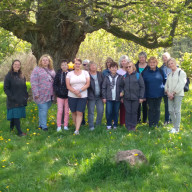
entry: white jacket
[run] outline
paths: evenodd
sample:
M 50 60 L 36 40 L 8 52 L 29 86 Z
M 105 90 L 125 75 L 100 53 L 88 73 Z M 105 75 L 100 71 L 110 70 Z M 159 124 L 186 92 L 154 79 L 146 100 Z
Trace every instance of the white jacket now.
M 178 69 L 174 72 L 169 73 L 165 86 L 165 92 L 167 92 L 167 91 L 171 93 L 175 92 L 175 96 L 184 96 L 184 87 L 186 83 L 186 73 L 182 70 L 180 68 L 176 68 Z M 180 75 L 179 73 L 180 70 Z

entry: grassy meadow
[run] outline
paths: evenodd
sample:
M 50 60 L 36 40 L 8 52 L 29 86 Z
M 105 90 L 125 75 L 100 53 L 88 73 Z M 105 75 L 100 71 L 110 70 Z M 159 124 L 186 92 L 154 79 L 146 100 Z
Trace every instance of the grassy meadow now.
M 0 187 L 0 192 L 93 192 L 144 191 L 142 192 L 154 191 L 161 192 L 192 191 L 192 135 L 191 131 L 192 119 L 192 98 L 191 91 L 187 93 L 183 100 L 182 109 L 182 116 L 181 131 L 177 134 L 169 134 L 168 130 L 171 129 L 171 125 L 163 127 L 164 118 L 163 101 L 162 106 L 160 128 L 151 129 L 145 124 L 138 124 L 136 132 L 128 132 L 124 127 L 120 127 L 116 130 L 107 131 L 105 125 L 105 118 L 103 118 L 103 125 L 90 132 L 87 125 L 80 127 L 80 135 L 73 135 L 74 128 L 70 114 L 69 131 L 56 132 L 56 117 L 57 105 L 53 104 L 49 112 L 48 123 L 49 129 L 48 133 L 38 129 L 38 112 L 36 104 L 31 101 L 26 108 L 27 114 L 27 119 L 22 119 L 21 127 L 23 131 L 27 133 L 27 137 L 18 137 L 15 131 L 10 133 L 9 123 L 6 119 L 6 97 L 3 91 L 3 84 L 0 82 Z M 132 149 L 139 149 L 145 154 L 149 162 L 147 165 L 132 167 L 124 163 L 116 164 L 114 156 L 119 150 L 129 150 Z

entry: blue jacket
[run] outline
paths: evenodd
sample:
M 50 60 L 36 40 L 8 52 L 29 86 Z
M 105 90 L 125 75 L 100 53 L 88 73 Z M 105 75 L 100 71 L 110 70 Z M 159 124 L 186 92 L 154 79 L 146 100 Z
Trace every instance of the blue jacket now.
M 110 75 L 110 73 L 109 69 L 106 69 L 102 71 L 103 78 L 104 77 L 108 75 Z
M 149 68 L 146 69 L 143 73 L 143 77 L 145 84 L 145 98 L 156 98 L 163 97 L 164 95 L 164 87 L 166 79 L 166 76 L 163 70 L 162 70 L 157 67 L 155 71 L 154 71 Z

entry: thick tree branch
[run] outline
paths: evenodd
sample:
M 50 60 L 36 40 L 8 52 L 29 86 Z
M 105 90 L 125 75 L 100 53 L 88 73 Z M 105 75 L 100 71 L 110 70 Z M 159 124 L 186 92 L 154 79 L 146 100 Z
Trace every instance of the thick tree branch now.
M 110 26 L 110 28 L 102 28 L 105 29 L 107 31 L 120 38 L 122 38 L 126 40 L 130 40 L 135 42 L 136 43 L 148 48 L 154 48 L 163 47 L 167 47 L 171 46 L 173 42 L 171 41 L 170 40 L 170 39 L 158 41 L 158 38 L 155 33 L 151 35 L 147 35 L 144 37 L 139 37 L 133 34 L 128 31 L 124 31 L 120 28 L 116 26 Z

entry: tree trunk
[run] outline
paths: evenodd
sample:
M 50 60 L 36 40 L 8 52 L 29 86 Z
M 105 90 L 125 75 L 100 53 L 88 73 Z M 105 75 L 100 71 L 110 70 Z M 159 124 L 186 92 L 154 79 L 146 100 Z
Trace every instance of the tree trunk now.
M 54 63 L 54 69 L 56 70 L 60 68 L 60 61 L 63 59 L 68 59 L 66 60 L 71 61 L 75 58 L 79 48 L 80 44 L 84 41 L 86 33 L 82 30 L 81 26 L 73 23 L 62 23 L 56 28 L 55 26 L 54 30 L 50 30 L 53 32 L 50 32 L 44 31 L 36 33 L 33 35 L 33 39 L 31 39 L 32 49 L 33 53 L 37 59 L 38 60 L 44 54 L 49 54 L 53 59 Z

